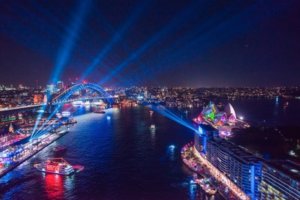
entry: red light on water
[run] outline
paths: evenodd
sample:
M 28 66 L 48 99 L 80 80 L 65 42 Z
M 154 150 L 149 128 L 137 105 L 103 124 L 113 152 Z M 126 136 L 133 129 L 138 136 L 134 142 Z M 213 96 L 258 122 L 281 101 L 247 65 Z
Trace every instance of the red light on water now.
M 64 182 L 63 178 L 61 175 L 53 174 L 46 174 L 45 177 L 45 189 L 48 196 L 48 199 L 63 199 L 64 195 L 64 186 L 63 182 Z

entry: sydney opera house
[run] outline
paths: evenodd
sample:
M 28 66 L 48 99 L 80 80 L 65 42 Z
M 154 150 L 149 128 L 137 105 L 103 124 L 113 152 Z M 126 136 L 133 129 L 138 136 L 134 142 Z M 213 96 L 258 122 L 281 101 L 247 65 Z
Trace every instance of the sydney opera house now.
M 203 108 L 202 112 L 195 118 L 194 117 L 193 121 L 198 124 L 203 124 L 210 125 L 214 128 L 218 130 L 221 137 L 230 137 L 232 134 L 232 129 L 235 128 L 245 128 L 250 126 L 245 122 L 237 118 L 236 113 L 232 105 L 229 103 L 222 109 L 223 108 L 219 108 L 212 102 L 210 102 L 207 106 Z

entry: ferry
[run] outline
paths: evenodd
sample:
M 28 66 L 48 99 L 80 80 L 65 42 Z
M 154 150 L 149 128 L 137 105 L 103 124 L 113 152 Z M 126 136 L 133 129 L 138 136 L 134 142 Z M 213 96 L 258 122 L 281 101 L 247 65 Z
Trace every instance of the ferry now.
M 52 158 L 42 163 L 36 164 L 34 166 L 37 170 L 45 173 L 49 173 L 63 175 L 67 176 L 72 174 L 76 172 L 82 171 L 84 167 L 82 166 L 77 165 L 75 166 L 70 165 L 69 163 L 62 158 Z
M 151 130 L 155 130 L 156 128 L 155 124 L 151 124 L 150 127 Z

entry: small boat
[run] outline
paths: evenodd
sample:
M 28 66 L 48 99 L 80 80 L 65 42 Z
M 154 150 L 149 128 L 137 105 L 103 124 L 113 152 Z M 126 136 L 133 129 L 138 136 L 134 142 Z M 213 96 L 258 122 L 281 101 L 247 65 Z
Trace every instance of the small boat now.
M 156 127 L 153 123 L 152 125 L 151 123 L 150 128 L 152 130 L 156 129 Z
M 68 149 L 64 146 L 57 146 L 53 148 L 53 150 L 55 153 L 64 152 Z
M 66 161 L 62 158 L 51 158 L 46 161 L 41 163 L 35 164 L 34 165 L 34 166 L 37 170 L 45 173 L 49 173 L 63 175 L 67 176 L 73 174 L 73 173 L 82 171 L 84 168 L 83 166 L 77 165 L 72 166 Z

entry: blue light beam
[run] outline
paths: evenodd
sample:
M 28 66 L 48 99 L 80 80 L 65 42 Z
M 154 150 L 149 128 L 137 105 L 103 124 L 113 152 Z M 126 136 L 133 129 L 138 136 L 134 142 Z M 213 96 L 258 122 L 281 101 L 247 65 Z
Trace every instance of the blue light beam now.
M 93 61 L 87 68 L 83 74 L 80 80 L 81 81 L 83 81 L 87 76 L 91 74 L 96 67 L 101 63 L 106 55 L 113 49 L 114 45 L 118 43 L 123 37 L 126 33 L 131 25 L 135 23 L 144 9 L 145 9 L 146 5 L 148 5 L 149 1 L 143 1 L 142 5 L 140 4 L 135 8 L 133 13 L 127 20 L 116 32 L 111 39 L 111 40 L 100 52 Z
M 146 106 L 153 110 L 170 119 L 187 128 L 199 134 L 200 134 L 198 129 L 194 127 L 191 123 L 183 119 L 169 110 L 165 107 L 161 105 L 155 105 L 151 104 Z
M 50 125 L 49 126 L 48 123 L 51 119 L 59 110 L 62 106 L 66 100 L 67 100 L 76 92 L 85 88 L 84 87 L 83 85 L 80 85 L 80 87 L 76 87 L 67 92 L 63 95 L 61 101 L 60 99 L 60 104 L 56 106 L 54 110 L 48 117 L 42 125 L 37 132 L 38 132 L 42 131 L 45 127 L 46 126 L 46 130 Z M 88 83 L 89 87 L 92 88 L 108 99 L 109 103 L 111 104 L 112 102 L 110 96 L 104 89 L 99 86 L 95 84 Z M 31 137 L 32 137 L 36 134 L 34 131 Z M 97 88 L 99 89 L 94 89 Z
M 155 43 L 165 37 L 172 31 L 174 31 L 181 27 L 179 25 L 186 22 L 190 17 L 192 17 L 198 6 L 197 6 L 199 2 L 198 1 L 192 3 L 186 8 L 181 12 L 173 19 L 163 28 L 157 33 L 155 34 L 141 46 L 141 47 L 131 54 L 130 54 L 128 58 L 120 64 L 102 79 L 98 82 L 101 85 L 106 82 L 114 76 L 120 72 L 126 67 L 133 61 L 138 58 Z
M 74 14 L 74 18 L 71 24 L 68 29 L 67 33 L 64 39 L 63 43 L 58 52 L 58 55 L 55 62 L 54 70 L 52 74 L 52 79 L 51 79 L 53 83 L 57 82 L 59 80 L 62 73 L 63 69 L 69 60 L 70 57 L 73 49 L 75 45 L 75 42 L 78 38 L 80 31 L 81 28 L 86 17 L 92 1 L 90 0 L 86 0 L 82 1 L 79 1 L 79 3 L 75 13 Z
M 56 83 L 59 79 L 62 73 L 62 71 L 64 67 L 68 61 L 71 55 L 71 53 L 75 45 L 75 41 L 77 40 L 81 27 L 86 16 L 90 6 L 91 6 L 92 1 L 91 0 L 88 0 L 84 1 L 79 1 L 78 6 L 75 13 L 74 14 L 74 18 L 65 37 L 65 39 L 63 43 L 58 52 L 58 55 L 55 62 L 54 70 L 52 73 L 52 78 L 50 78 L 51 82 Z M 43 113 L 40 113 L 37 117 L 34 128 L 32 133 L 32 137 L 35 133 L 36 129 L 37 128 L 41 118 L 43 117 Z

